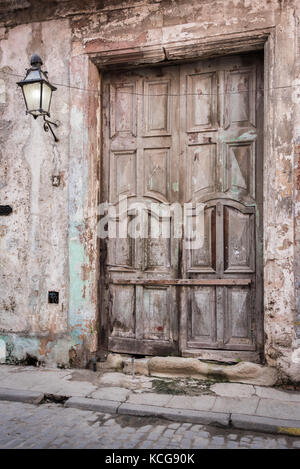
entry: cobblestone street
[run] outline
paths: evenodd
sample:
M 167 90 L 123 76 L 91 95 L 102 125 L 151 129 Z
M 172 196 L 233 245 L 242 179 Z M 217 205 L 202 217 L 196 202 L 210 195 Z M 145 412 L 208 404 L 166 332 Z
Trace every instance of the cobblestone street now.
M 13 402 L 0 402 L 0 448 L 30 448 L 34 449 L 45 448 L 108 448 L 120 449 L 143 448 L 166 449 L 241 448 L 300 448 L 300 438 L 289 437 L 276 435 L 228 430 L 187 423 L 176 423 L 154 418 L 133 417 L 98 413 L 70 408 L 66 408 L 59 404 L 50 403 L 37 406 Z

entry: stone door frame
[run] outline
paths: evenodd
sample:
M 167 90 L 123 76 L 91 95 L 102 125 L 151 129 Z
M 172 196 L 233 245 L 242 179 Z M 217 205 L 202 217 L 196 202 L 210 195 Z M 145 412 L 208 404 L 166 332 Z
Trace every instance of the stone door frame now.
M 272 140 L 276 124 L 271 103 L 267 91 L 272 86 L 275 58 L 274 46 L 275 36 L 275 28 L 268 28 L 251 31 L 218 36 L 190 41 L 181 41 L 160 45 L 143 45 L 114 50 L 103 49 L 103 43 L 95 38 L 85 40 L 83 44 L 75 43 L 71 59 L 70 70 L 71 99 L 69 203 L 70 207 L 69 240 L 70 298 L 69 328 L 78 332 L 78 341 L 82 343 L 88 353 L 96 352 L 105 339 L 106 326 L 99 321 L 101 316 L 99 296 L 100 254 L 99 241 L 96 234 L 98 219 L 98 203 L 100 199 L 101 182 L 100 165 L 101 145 L 101 84 L 103 71 L 133 67 L 159 65 L 205 59 L 237 53 L 241 54 L 264 49 L 264 171 L 269 177 L 264 177 L 263 197 L 264 201 L 264 233 L 275 228 L 268 221 L 267 213 L 268 201 L 272 204 L 272 189 L 268 181 L 271 176 L 272 162 Z M 269 285 L 264 274 L 263 287 L 265 297 Z M 247 361 L 247 352 L 239 353 L 239 358 Z M 79 184 L 82 188 L 80 199 L 75 189 Z M 268 258 L 262 245 L 265 266 Z M 85 293 L 79 299 L 78 288 Z M 85 250 L 82 246 L 82 238 L 85 238 Z M 259 335 L 263 344 L 263 329 Z M 264 330 L 268 329 L 265 317 Z M 86 90 L 78 93 L 78 88 Z M 83 280 L 82 271 L 86 272 Z M 259 356 L 257 361 L 262 360 Z

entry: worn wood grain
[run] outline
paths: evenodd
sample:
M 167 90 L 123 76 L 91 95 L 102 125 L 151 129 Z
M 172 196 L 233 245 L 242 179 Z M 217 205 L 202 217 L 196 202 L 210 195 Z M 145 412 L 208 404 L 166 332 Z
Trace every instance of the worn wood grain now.
M 251 279 L 232 279 L 227 279 L 168 279 L 147 279 L 143 280 L 119 279 L 114 279 L 112 283 L 118 285 L 178 285 L 176 286 L 184 285 L 188 286 L 207 285 L 247 285 L 251 284 Z

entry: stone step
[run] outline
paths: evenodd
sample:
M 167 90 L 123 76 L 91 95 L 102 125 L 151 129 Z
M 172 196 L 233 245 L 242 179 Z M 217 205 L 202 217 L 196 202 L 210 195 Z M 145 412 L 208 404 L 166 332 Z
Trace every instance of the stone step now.
M 196 358 L 174 357 L 160 357 L 138 358 L 133 361 L 131 357 L 125 356 L 118 354 L 109 354 L 106 362 L 100 364 L 98 368 L 103 370 L 107 369 L 119 371 L 122 370 L 124 374 L 177 378 L 189 378 L 204 379 L 209 378 L 232 382 L 266 386 L 274 386 L 278 380 L 278 374 L 276 369 L 271 367 L 265 366 L 250 362 L 241 362 L 233 365 L 215 364 L 201 361 Z

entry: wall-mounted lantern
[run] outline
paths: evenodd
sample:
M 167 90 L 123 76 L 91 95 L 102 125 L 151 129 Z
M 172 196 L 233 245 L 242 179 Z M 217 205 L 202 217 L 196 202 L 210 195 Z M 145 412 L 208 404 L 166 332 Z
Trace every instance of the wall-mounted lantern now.
M 44 130 L 46 131 L 50 130 L 56 142 L 59 141 L 53 131 L 52 126 L 58 127 L 58 123 L 52 122 L 46 119 L 46 116 L 50 117 L 50 110 L 52 94 L 57 88 L 50 83 L 48 79 L 48 72 L 40 70 L 43 64 L 41 58 L 35 53 L 31 58 L 31 68 L 28 69 L 24 80 L 17 83 L 22 89 L 26 107 L 26 114 L 31 114 L 35 119 L 40 116 L 43 116 L 44 122 Z

